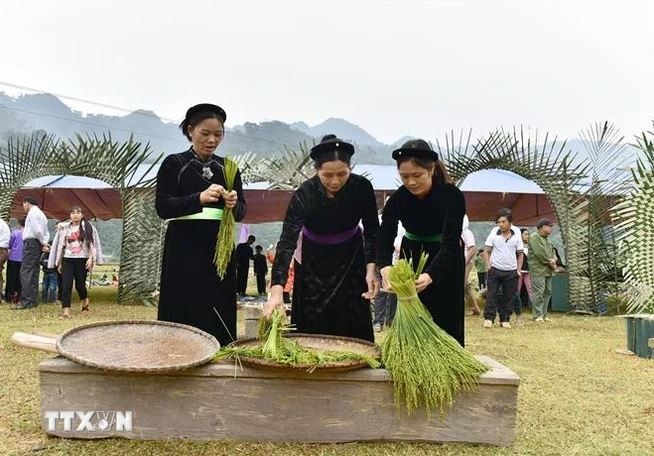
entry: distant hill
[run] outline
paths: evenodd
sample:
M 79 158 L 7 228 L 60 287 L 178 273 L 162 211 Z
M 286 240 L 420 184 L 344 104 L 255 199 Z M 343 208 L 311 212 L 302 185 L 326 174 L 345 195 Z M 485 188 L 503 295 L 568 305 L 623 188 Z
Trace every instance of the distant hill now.
M 362 146 L 367 146 L 375 148 L 380 147 L 387 147 L 362 128 L 343 119 L 335 118 L 330 118 L 315 126 L 310 127 L 304 122 L 298 122 L 290 124 L 290 127 L 311 136 L 319 138 L 327 134 L 334 134 L 340 138 L 347 140 Z
M 400 148 L 404 143 L 408 141 L 416 138 L 412 136 L 403 136 L 395 142 L 389 146 L 393 150 Z M 437 146 L 433 145 L 434 149 Z
M 72 109 L 55 96 L 48 94 L 35 94 L 12 97 L 0 92 L 0 138 L 5 138 L 15 133 L 30 133 L 36 130 L 42 130 L 62 138 L 69 138 L 77 133 L 102 135 L 109 131 L 114 139 L 124 141 L 132 135 L 138 142 L 149 143 L 155 153 L 171 154 L 187 149 L 190 145 L 181 134 L 176 124 L 164 121 L 151 111 L 138 110 L 123 116 L 112 116 L 100 114 L 85 115 Z M 393 164 L 390 153 L 412 137 L 406 135 L 390 145 L 383 144 L 361 127 L 346 120 L 333 117 L 313 126 L 301 121 L 289 124 L 276 120 L 258 123 L 247 122 L 227 129 L 225 139 L 220 149 L 221 153 L 234 154 L 253 152 L 260 156 L 269 157 L 280 154 L 285 147 L 296 148 L 302 143 L 306 143 L 309 147 L 326 134 L 332 133 L 355 144 L 357 149 L 353 162 L 363 164 Z M 580 139 L 572 138 L 567 142 L 566 149 L 577 151 L 579 158 L 587 158 L 587 153 Z M 634 156 L 634 149 L 629 146 L 625 148 L 625 156 Z M 633 164 L 632 157 L 622 165 Z
M 100 114 L 85 115 L 72 109 L 55 96 L 48 94 L 25 95 L 14 98 L 0 92 L 0 137 L 6 137 L 13 133 L 30 133 L 36 130 L 42 130 L 62 138 L 69 138 L 77 134 L 103 134 L 109 131 L 114 139 L 124 141 L 132 135 L 139 142 L 148 143 L 155 152 L 162 152 L 166 155 L 187 149 L 190 145 L 181 134 L 176 124 L 165 122 L 151 111 L 139 110 L 123 116 L 112 116 Z M 251 152 L 268 157 L 280 154 L 285 147 L 298 148 L 300 143 L 305 143 L 310 147 L 326 133 L 333 133 L 357 144 L 356 163 L 387 164 L 392 163 L 388 146 L 384 145 L 360 127 L 341 119 L 329 119 L 318 126 L 302 128 L 297 125 L 292 126 L 280 121 L 272 121 L 257 123 L 250 122 L 227 129 L 225 139 L 220 149 L 223 153 L 236 154 Z

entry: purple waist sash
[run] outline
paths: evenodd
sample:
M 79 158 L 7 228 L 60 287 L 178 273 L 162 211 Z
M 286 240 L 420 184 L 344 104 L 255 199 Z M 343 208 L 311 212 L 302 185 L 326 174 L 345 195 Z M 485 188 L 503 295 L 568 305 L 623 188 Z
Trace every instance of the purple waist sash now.
M 342 243 L 352 238 L 357 234 L 360 233 L 360 229 L 359 225 L 357 225 L 351 229 L 339 233 L 329 234 L 320 234 L 314 233 L 309 230 L 305 227 L 302 228 L 302 236 L 314 242 L 324 244 L 333 245 Z

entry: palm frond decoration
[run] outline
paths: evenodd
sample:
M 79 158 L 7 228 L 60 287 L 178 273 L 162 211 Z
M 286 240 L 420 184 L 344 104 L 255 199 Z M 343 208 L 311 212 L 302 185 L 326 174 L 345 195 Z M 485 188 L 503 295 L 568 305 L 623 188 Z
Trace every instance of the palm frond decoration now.
M 587 204 L 577 210 L 578 218 L 585 216 L 581 229 L 579 241 L 584 244 L 583 250 L 586 255 L 585 272 L 582 276 L 587 278 L 587 298 L 585 310 L 597 314 L 602 314 L 616 309 L 609 307 L 608 296 L 618 293 L 621 271 L 621 256 L 611 218 L 612 208 L 626 196 L 630 175 L 626 165 L 631 158 L 618 127 L 608 122 L 599 122 L 589 126 L 585 131 L 579 133 L 588 155 L 589 173 L 588 187 L 582 195 Z
M 521 126 L 510 131 L 499 129 L 473 142 L 471 132 L 462 132 L 456 137 L 452 131 L 443 142 L 437 142 L 437 149 L 452 177 L 460 186 L 466 176 L 480 170 L 499 169 L 510 171 L 534 182 L 539 185 L 549 199 L 558 219 L 565 248 L 568 270 L 570 274 L 570 302 L 574 305 L 588 301 L 586 284 L 581 271 L 585 271 L 587 255 L 579 238 L 579 233 L 584 222 L 579 215 L 586 204 L 582 196 L 582 182 L 589 166 L 568 148 L 565 141 L 561 141 L 556 137 L 552 138 L 547 133 L 539 140 L 538 131 L 533 132 Z
M 54 136 L 41 133 L 35 133 L 29 136 L 10 137 L 4 147 L 0 147 L 0 217 L 6 219 L 9 215 L 12 202 L 17 191 L 28 182 L 42 176 L 57 174 L 57 165 L 51 159 L 53 151 L 57 148 L 58 142 Z
M 269 182 L 269 190 L 293 190 L 299 187 L 301 183 L 315 175 L 315 171 L 310 158 L 310 148 L 306 142 L 301 142 L 296 150 L 285 145 L 280 156 L 273 158 L 266 158 L 261 161 L 259 168 L 259 173 L 260 181 L 264 181 Z
M 624 272 L 624 278 L 629 290 L 628 296 L 627 309 L 630 313 L 654 313 L 654 245 L 654 184 L 654 131 L 644 132 L 637 139 L 637 146 L 642 152 L 635 166 L 631 171 L 633 179 L 632 186 L 628 189 L 627 196 L 613 208 L 613 214 L 617 223 L 615 227 L 617 240 L 621 251 L 626 253 Z
M 154 191 L 155 179 L 148 176 L 161 159 L 161 155 L 154 157 L 149 146 L 136 142 L 131 138 L 125 142 L 114 141 L 109 134 L 89 136 L 78 135 L 66 141 L 57 140 L 54 136 L 36 132 L 34 135 L 10 138 L 5 146 L 0 146 L 0 216 L 6 218 L 10 212 L 11 204 L 17 191 L 28 182 L 42 176 L 55 175 L 73 175 L 96 178 L 109 184 L 120 192 L 123 205 L 123 236 L 121 248 L 121 265 L 118 301 L 124 303 L 148 299 L 157 290 L 160 248 L 163 224 L 154 211 Z M 149 168 L 144 171 L 141 165 L 150 162 Z
M 238 166 L 243 184 L 251 183 L 258 181 L 260 172 L 259 167 L 260 161 L 256 154 L 252 152 L 230 156 L 228 157 L 235 162 Z
M 154 206 L 155 191 L 154 187 L 145 188 L 141 187 L 129 187 L 123 191 L 123 235 L 121 249 L 121 262 L 118 295 L 119 303 L 157 302 L 155 298 L 159 289 L 161 258 L 165 228 L 164 222 L 157 216 Z

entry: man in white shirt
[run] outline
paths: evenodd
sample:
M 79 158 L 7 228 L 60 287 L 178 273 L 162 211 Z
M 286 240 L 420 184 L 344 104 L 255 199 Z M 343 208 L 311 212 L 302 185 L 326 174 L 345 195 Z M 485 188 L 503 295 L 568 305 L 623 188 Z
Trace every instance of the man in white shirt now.
M 4 283 L 3 276 L 4 267 L 6 262 L 8 258 L 8 250 L 11 233 L 10 229 L 7 223 L 0 217 L 0 303 L 3 302 Z
M 486 307 L 484 313 L 484 328 L 490 328 L 493 324 L 497 313 L 499 313 L 499 321 L 503 328 L 511 328 L 509 321 L 512 311 L 512 302 L 517 290 L 517 285 L 523 260 L 523 252 L 524 248 L 520 230 L 512 224 L 513 218 L 510 209 L 501 209 L 498 213 L 496 220 L 497 228 L 493 228 L 486 240 L 484 254 L 489 268 L 487 280 L 487 294 Z M 503 296 L 498 301 L 498 293 L 501 286 Z
M 37 307 L 38 303 L 39 272 L 40 260 L 44 246 L 48 244 L 49 237 L 49 233 L 47 225 L 47 217 L 40 209 L 36 200 L 31 197 L 25 197 L 23 204 L 23 209 L 27 215 L 23 232 L 23 255 L 21 265 L 20 274 L 22 291 L 21 292 L 21 304 L 13 308 L 16 310 L 23 310 Z

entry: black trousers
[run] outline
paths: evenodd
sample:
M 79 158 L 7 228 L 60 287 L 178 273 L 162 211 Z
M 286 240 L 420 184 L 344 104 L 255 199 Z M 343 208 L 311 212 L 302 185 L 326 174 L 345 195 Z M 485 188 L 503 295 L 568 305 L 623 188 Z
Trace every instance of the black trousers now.
M 487 273 L 485 272 L 477 272 L 478 280 L 479 286 L 478 284 L 478 289 L 481 290 L 481 289 L 486 287 L 487 275 Z
M 516 295 L 518 279 L 517 270 L 509 271 L 502 271 L 491 267 L 487 277 L 487 296 L 486 305 L 484 313 L 484 320 L 494 321 L 497 313 L 501 322 L 509 322 L 513 307 L 513 300 Z M 501 297 L 499 291 L 501 287 Z
M 5 293 L 5 297 L 6 301 L 12 301 L 16 295 L 16 297 L 20 298 L 21 292 L 21 285 L 20 274 L 21 262 L 13 261 L 9 260 L 6 264 L 7 270 L 6 276 Z
M 391 293 L 379 292 L 374 300 L 373 305 L 374 316 L 373 321 L 373 325 L 378 324 L 382 326 L 386 326 L 390 325 L 394 318 L 397 307 L 397 294 Z
M 21 287 L 21 305 L 25 307 L 36 307 L 38 303 L 40 260 L 42 253 L 42 244 L 36 239 L 30 238 L 23 241 L 23 254 L 20 271 Z
M 266 292 L 266 273 L 258 273 L 256 274 L 257 284 L 257 289 L 259 294 L 265 294 Z
M 62 307 L 67 308 L 71 307 L 71 303 L 73 280 L 80 300 L 86 299 L 88 295 L 86 287 L 86 280 L 88 272 L 86 266 L 87 258 L 63 258 L 62 285 L 62 290 L 61 294 L 62 300 Z
M 57 299 L 60 303 L 62 301 L 62 297 L 63 279 L 63 275 L 57 271 Z
M 249 264 L 237 264 L 237 293 L 244 294 L 246 293 L 248 279 L 249 269 Z

